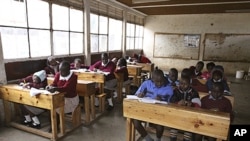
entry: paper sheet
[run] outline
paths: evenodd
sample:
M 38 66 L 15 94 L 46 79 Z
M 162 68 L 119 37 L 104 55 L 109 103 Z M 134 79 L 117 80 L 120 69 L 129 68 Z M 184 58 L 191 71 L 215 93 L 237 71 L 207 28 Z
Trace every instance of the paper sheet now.
M 37 89 L 35 88 L 31 88 L 30 91 L 30 96 L 32 97 L 39 94 L 51 94 L 51 95 L 55 93 L 52 93 L 46 90 Z

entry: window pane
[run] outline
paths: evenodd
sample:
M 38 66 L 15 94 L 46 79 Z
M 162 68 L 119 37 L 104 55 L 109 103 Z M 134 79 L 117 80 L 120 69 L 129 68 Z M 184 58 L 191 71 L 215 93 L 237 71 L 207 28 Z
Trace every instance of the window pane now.
M 28 42 L 27 30 L 25 29 L 14 28 L 0 27 L 0 30 L 2 41 L 3 55 L 4 59 L 10 59 L 23 58 L 27 58 L 29 57 L 29 53 Z
M 27 1 L 28 7 L 28 15 L 29 27 L 38 28 L 44 28 L 48 29 L 50 28 L 49 13 L 49 4 L 46 2 L 39 0 L 29 0 Z M 38 19 L 39 16 L 39 21 Z
M 20 1 L 8 0 L 0 0 L 0 25 L 17 26 L 23 27 L 27 27 L 26 12 L 25 0 L 18 2 Z
M 107 29 L 108 21 L 107 17 L 101 16 L 100 15 L 99 24 L 100 31 L 99 29 L 99 34 L 107 34 Z
M 70 9 L 70 30 L 73 31 L 83 32 L 83 12 L 79 10 L 74 9 Z
M 52 13 L 53 29 L 56 30 L 64 30 L 68 31 L 69 29 L 69 15 L 68 8 L 63 6 L 55 5 L 57 4 L 52 4 Z
M 30 37 L 30 41 L 31 57 L 33 57 L 47 56 L 51 55 L 50 37 L 50 31 L 48 30 L 36 30 L 30 29 L 29 32 L 30 34 L 29 39 Z
M 99 52 L 106 52 L 107 50 L 107 36 L 105 35 L 99 35 Z
M 128 49 L 134 49 L 134 38 L 127 38 L 127 43 L 126 41 L 127 46 L 126 44 L 127 48 Z
M 122 21 L 113 19 L 109 19 L 109 48 L 110 52 L 112 50 L 121 50 L 122 42 Z
M 90 14 L 90 33 L 98 33 L 98 15 L 94 14 Z
M 93 35 L 92 33 L 91 38 L 91 53 L 96 52 L 98 52 L 98 35 Z
M 142 26 L 138 27 L 140 28 L 140 31 L 139 36 L 142 37 L 143 37 L 143 33 L 144 27 Z
M 128 36 L 135 37 L 135 24 L 131 24 L 130 27 L 130 35 Z
M 140 37 L 140 30 L 141 30 L 139 25 L 135 25 L 136 29 L 136 34 L 135 35 L 136 37 Z
M 135 49 L 142 49 L 142 38 L 135 38 Z
M 69 33 L 67 32 L 54 31 L 53 33 L 53 37 L 54 41 L 53 40 L 54 50 L 54 55 L 68 55 L 69 53 Z
M 83 34 L 81 33 L 70 33 L 70 54 L 76 54 L 83 53 L 84 46 L 83 45 Z

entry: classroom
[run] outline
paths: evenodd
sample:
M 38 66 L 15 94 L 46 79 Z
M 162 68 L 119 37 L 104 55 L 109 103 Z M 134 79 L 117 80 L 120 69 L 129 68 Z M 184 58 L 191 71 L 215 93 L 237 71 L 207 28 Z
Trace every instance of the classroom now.
M 62 140 L 120 141 L 137 139 L 141 136 L 136 130 L 133 134 L 131 119 L 140 117 L 142 114 L 128 110 L 134 103 L 124 100 L 128 88 L 133 92 L 131 85 L 139 88 L 144 81 L 151 78 L 155 68 L 162 70 L 167 76 L 171 68 L 176 68 L 178 72 L 178 78 L 180 78 L 182 69 L 194 66 L 201 60 L 204 64 L 203 71 L 206 71 L 206 63 L 213 62 L 217 65 L 222 66 L 233 97 L 233 105 L 234 119 L 231 125 L 250 125 L 249 99 L 250 71 L 250 0 L 189 0 L 65 0 L 0 0 L 0 112 L 0 141 L 28 140 L 33 141 Z M 140 62 L 128 64 L 129 78 L 134 80 L 127 85 L 124 93 L 123 84 L 116 75 L 118 97 L 112 99 L 114 105 L 112 111 L 106 111 L 108 104 L 106 91 L 102 91 L 106 83 L 104 74 L 91 74 L 84 72 L 74 71 L 78 76 L 76 90 L 83 99 L 76 112 L 72 112 L 72 117 L 64 114 L 62 109 L 59 113 L 55 108 L 64 108 L 61 92 L 58 96 L 48 95 L 35 98 L 27 96 L 27 91 L 9 89 L 6 85 L 16 83 L 18 80 L 44 69 L 48 64 L 48 58 L 52 56 L 59 62 L 67 61 L 73 63 L 76 58 L 80 58 L 86 68 L 101 60 L 104 53 L 108 53 L 108 59 L 119 58 L 128 56 L 134 60 L 136 55 L 143 56 L 149 59 L 152 63 L 144 63 Z M 41 133 L 36 129 L 24 128 L 10 121 L 17 113 L 19 106 L 15 102 L 39 107 L 52 111 L 43 114 L 41 121 L 47 121 L 46 116 L 51 115 L 52 133 Z M 153 117 L 152 122 L 166 125 L 161 141 L 171 141 L 167 126 L 176 127 L 172 123 L 165 122 L 168 117 L 164 120 Z M 218 136 L 209 129 L 217 140 L 230 140 L 229 134 Z M 148 116 L 148 118 L 141 117 L 145 122 L 151 118 L 138 104 L 138 109 L 134 109 Z M 63 131 L 55 129 L 58 114 L 61 121 L 65 121 L 65 125 L 61 122 L 60 127 Z M 98 97 L 94 95 L 97 82 L 99 83 L 100 93 L 105 94 Z M 204 134 L 202 129 L 190 129 L 189 131 Z M 188 127 L 175 124 L 177 128 L 185 131 Z M 155 130 L 151 130 L 147 127 L 149 134 L 155 138 Z M 99 97 L 100 106 L 95 108 L 94 102 Z M 178 134 L 178 141 L 183 139 L 182 135 Z M 69 118 L 74 118 L 72 126 Z M 159 107 L 169 111 L 168 107 Z M 45 103 L 39 103 L 39 98 Z M 146 75 L 140 72 L 147 71 Z M 226 126 L 228 131 L 229 126 L 228 122 Z M 213 117 L 211 114 L 204 115 Z M 7 108 L 7 104 L 12 105 Z M 26 98 L 29 100 L 21 100 Z M 166 113 L 158 113 L 163 115 Z

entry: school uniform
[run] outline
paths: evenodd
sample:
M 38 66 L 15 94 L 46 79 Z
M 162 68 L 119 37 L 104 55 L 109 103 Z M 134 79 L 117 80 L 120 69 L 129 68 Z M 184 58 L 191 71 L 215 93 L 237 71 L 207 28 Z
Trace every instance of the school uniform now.
M 65 104 L 64 111 L 65 113 L 69 113 L 73 112 L 76 107 L 78 106 L 79 102 L 79 97 L 76 91 L 77 81 L 77 75 L 75 75 L 71 70 L 70 73 L 68 76 L 64 77 L 59 74 L 61 73 L 56 73 L 53 83 L 50 85 L 52 86 L 60 88 L 60 92 L 65 92 L 65 96 L 64 94 L 65 100 Z
M 192 66 L 189 68 L 191 72 L 191 76 L 193 77 L 197 77 L 202 75 L 202 72 L 198 71 L 196 71 L 196 67 L 194 66 Z
M 37 72 L 36 72 L 33 74 L 24 78 L 19 80 L 19 83 L 28 83 L 28 85 L 26 85 L 30 88 L 43 89 L 47 86 L 47 81 L 46 74 L 44 70 L 42 70 Z M 39 83 L 37 83 L 33 82 L 33 75 L 35 75 L 40 78 L 41 82 Z
M 168 103 L 170 99 L 173 94 L 173 90 L 171 86 L 166 83 L 166 84 L 159 88 L 157 87 L 156 86 L 152 80 L 147 80 L 143 82 L 135 94 L 136 95 L 141 94 L 139 93 L 144 93 L 144 92 L 146 93 L 144 97 L 147 97 L 152 99 L 156 99 L 157 96 L 160 96 L 162 100 L 163 101 L 167 101 Z

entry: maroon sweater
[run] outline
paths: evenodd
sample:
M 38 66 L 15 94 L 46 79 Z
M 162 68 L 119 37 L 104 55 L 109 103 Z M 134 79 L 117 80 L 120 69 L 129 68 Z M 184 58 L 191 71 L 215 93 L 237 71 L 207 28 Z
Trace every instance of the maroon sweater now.
M 65 97 L 69 98 L 73 98 L 73 97 L 77 96 L 76 88 L 77 84 L 77 75 L 74 74 L 74 72 L 68 80 L 59 80 L 60 76 L 60 73 L 56 73 L 53 83 L 50 85 L 58 88 L 59 88 L 59 91 L 62 92 L 66 92 Z
M 33 82 L 33 78 L 32 80 L 33 74 L 29 76 L 28 76 L 25 78 L 19 80 L 19 83 L 23 82 L 24 83 L 29 83 L 30 88 L 37 88 L 35 89 L 45 88 L 47 85 L 47 81 L 46 77 L 45 80 L 40 83 L 37 83 Z
M 120 67 L 120 68 L 115 70 L 116 73 L 123 73 L 124 77 L 124 81 L 127 81 L 129 79 L 128 74 L 129 76 L 127 67 L 123 66 L 125 67 Z
M 201 108 L 208 109 L 215 109 L 215 108 L 222 112 L 225 112 L 230 113 L 230 119 L 232 123 L 234 117 L 232 109 L 232 106 L 230 100 L 223 96 L 220 98 L 216 100 L 211 97 L 211 95 L 208 95 L 204 97 L 201 100 Z
M 92 72 L 94 69 L 98 69 L 104 72 L 109 72 L 110 74 L 106 76 L 106 81 L 108 81 L 114 79 L 115 79 L 115 77 L 114 72 L 116 67 L 115 63 L 114 63 L 111 61 L 110 60 L 106 66 L 102 66 L 102 61 L 99 61 L 97 62 L 89 67 L 89 68 Z

